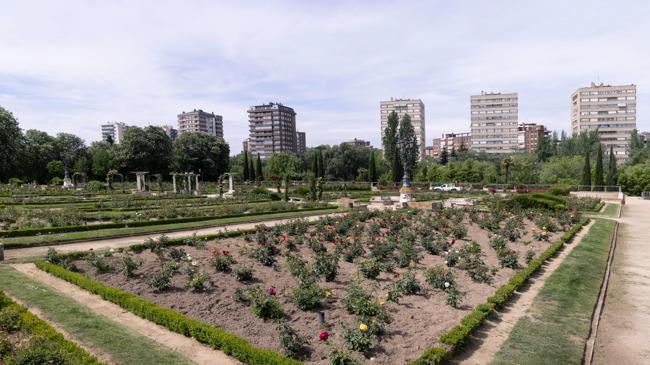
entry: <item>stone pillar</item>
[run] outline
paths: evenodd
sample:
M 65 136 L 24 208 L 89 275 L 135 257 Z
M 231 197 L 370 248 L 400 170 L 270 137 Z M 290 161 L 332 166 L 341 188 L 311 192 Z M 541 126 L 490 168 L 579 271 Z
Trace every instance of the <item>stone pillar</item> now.
M 227 175 L 229 176 L 229 192 L 234 192 L 234 188 L 233 175 L 231 174 Z
M 190 174 L 188 173 L 186 174 L 187 188 L 186 186 L 187 190 L 187 193 L 190 194 L 191 192 L 191 183 Z
M 142 191 L 141 180 L 141 176 L 140 174 L 136 174 L 136 181 L 137 191 Z
M 195 188 L 197 195 L 199 191 L 199 175 L 197 175 L 199 174 L 195 175 Z
M 176 193 L 177 193 L 176 178 L 176 174 L 172 174 L 173 184 L 173 192 Z

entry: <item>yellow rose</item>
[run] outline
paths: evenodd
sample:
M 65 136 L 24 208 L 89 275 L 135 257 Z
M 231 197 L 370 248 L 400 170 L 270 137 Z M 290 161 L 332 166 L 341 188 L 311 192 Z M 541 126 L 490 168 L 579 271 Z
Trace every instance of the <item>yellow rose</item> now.
M 362 332 L 366 332 L 368 330 L 368 326 L 366 324 L 362 323 L 361 323 L 359 327 L 359 328 L 361 331 Z

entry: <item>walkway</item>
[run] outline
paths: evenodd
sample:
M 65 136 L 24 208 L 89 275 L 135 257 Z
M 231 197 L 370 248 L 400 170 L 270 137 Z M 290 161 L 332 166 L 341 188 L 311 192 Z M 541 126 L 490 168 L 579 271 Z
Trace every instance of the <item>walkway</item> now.
M 161 233 L 150 233 L 145 235 L 133 236 L 92 241 L 45 246 L 5 250 L 5 260 L 18 259 L 44 256 L 49 248 L 54 248 L 60 253 L 80 251 L 104 249 L 127 247 L 134 244 L 144 242 L 146 239 L 158 237 Z M 211 235 L 226 231 L 247 230 L 261 224 L 268 226 L 283 224 L 296 219 L 296 218 L 281 219 L 235 224 L 222 226 L 172 232 L 166 232 L 165 235 L 173 239 L 191 237 L 195 232 L 197 236 Z M 324 216 L 342 213 L 331 213 L 319 215 L 303 217 L 302 218 L 312 222 Z
M 650 226 L 650 201 L 639 198 L 627 197 L 620 220 L 617 249 L 615 253 L 608 291 L 597 335 L 594 359 L 594 364 L 646 364 L 650 363 L 650 236 L 649 230 Z

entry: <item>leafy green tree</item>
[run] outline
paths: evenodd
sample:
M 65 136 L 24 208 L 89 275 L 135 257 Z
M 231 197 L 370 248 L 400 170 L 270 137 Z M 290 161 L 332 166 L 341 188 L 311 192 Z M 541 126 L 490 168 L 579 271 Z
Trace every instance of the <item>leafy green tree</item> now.
M 602 144 L 598 145 L 596 160 L 595 174 L 594 181 L 594 185 L 598 186 L 598 189 L 601 189 L 604 184 L 604 176 L 603 161 L 603 157 Z
M 280 177 L 287 175 L 291 176 L 298 171 L 300 164 L 300 160 L 297 156 L 292 153 L 284 152 L 276 152 L 268 159 L 267 164 L 267 169 L 268 173 L 272 175 L 276 175 Z
M 264 180 L 264 177 L 262 163 L 261 158 L 259 153 L 257 154 L 256 169 L 255 167 L 256 173 L 256 179 L 258 179 L 260 181 Z
M 611 186 L 616 185 L 617 181 L 617 164 L 616 157 L 613 150 L 613 145 L 610 145 L 608 165 L 608 171 L 606 181 L 606 185 Z
M 369 165 L 368 170 L 369 180 L 372 182 L 376 182 L 378 178 L 377 172 L 377 168 L 375 159 L 375 155 L 374 151 L 371 151 L 370 154 Z
M 631 133 L 631 135 L 629 147 L 629 152 L 632 152 L 642 148 L 638 134 L 638 133 L 637 129 L 633 129 Z
M 590 155 L 589 151 L 586 151 L 585 154 L 584 159 L 584 163 L 582 176 L 581 185 L 591 187 L 591 170 L 590 159 Z
M 155 173 L 166 173 L 169 169 L 172 153 L 172 141 L 162 128 L 151 126 L 143 128 L 135 127 L 128 128 L 124 133 L 123 139 L 119 147 L 119 157 L 121 169 L 124 173 L 128 173 L 138 171 L 147 171 L 152 174 Z M 183 161 L 193 167 L 191 160 L 195 156 L 195 153 L 188 151 L 190 157 Z M 186 169 L 188 166 L 177 166 L 180 168 Z
M 326 171 L 323 154 L 321 149 L 318 149 L 318 177 L 324 178 L 326 173 Z
M 0 181 L 7 181 L 9 178 L 18 176 L 18 165 L 23 148 L 23 137 L 17 121 L 14 117 L 12 113 L 0 106 Z
M 255 180 L 255 179 L 257 175 L 255 168 L 255 160 L 251 153 L 251 157 L 249 161 L 249 180 Z
M 387 126 L 384 130 L 383 140 L 382 138 L 384 160 L 386 160 L 393 171 L 393 181 L 398 181 L 402 176 L 395 176 L 395 167 L 400 165 L 398 160 L 397 165 L 394 160 L 397 157 L 399 160 L 399 154 L 397 151 L 397 143 L 399 122 L 399 118 L 396 112 L 392 111 L 387 118 Z
M 623 166 L 619 174 L 618 182 L 622 187 L 625 192 L 635 195 L 641 195 L 641 192 L 650 191 L 650 160 L 643 163 L 634 165 Z
M 341 144 L 332 147 L 326 151 L 327 159 L 327 168 L 323 175 L 333 178 L 349 181 L 355 180 L 357 178 L 357 174 L 360 168 L 366 168 L 370 157 L 370 149 L 346 144 Z
M 320 151 L 321 150 L 315 150 L 313 154 L 313 158 L 311 171 L 313 174 L 317 176 L 319 172 L 319 162 L 318 155 Z
M 505 184 L 508 184 L 509 175 L 509 171 L 512 160 L 508 157 L 502 160 L 501 163 L 502 168 L 505 170 Z
M 544 135 L 539 139 L 536 151 L 538 161 L 542 162 L 546 162 L 553 154 L 551 143 L 549 136 Z
M 115 145 L 110 144 L 109 142 L 100 141 L 92 143 L 88 151 L 91 157 L 91 170 L 94 176 L 98 179 L 104 179 L 108 173 L 108 172 L 117 168 L 116 150 Z
M 25 141 L 23 158 L 21 164 L 22 176 L 29 181 L 35 181 L 43 183 L 47 182 L 54 176 L 50 176 L 47 169 L 47 163 L 54 160 L 59 160 L 61 157 L 56 152 L 54 144 L 54 138 L 45 132 L 34 130 L 26 130 L 24 142 Z
M 441 152 L 440 153 L 439 160 L 441 165 L 445 165 L 448 163 L 449 159 L 448 153 L 446 148 L 443 148 Z
M 581 181 L 581 174 L 584 163 L 584 156 L 557 156 L 550 159 L 545 163 L 541 165 L 538 182 L 542 184 L 557 184 L 578 185 Z
M 223 139 L 206 133 L 196 132 L 181 133 L 173 142 L 172 155 L 172 165 L 176 171 L 187 171 L 200 172 L 205 180 L 217 180 L 224 173 L 229 172 L 229 146 L 225 143 Z
M 54 160 L 47 163 L 46 168 L 48 172 L 49 176 L 55 177 L 62 178 L 62 177 L 64 173 L 64 165 L 62 161 L 58 160 Z
M 245 151 L 242 153 L 244 154 L 243 159 L 243 180 L 246 181 L 250 181 L 249 163 L 248 160 L 248 153 L 249 152 Z
M 400 121 L 399 132 L 399 140 L 406 144 L 406 147 L 410 152 L 405 161 L 401 161 L 404 170 L 405 168 L 411 177 L 415 176 L 415 172 L 419 155 L 419 151 L 416 134 L 409 115 L 405 114 Z
M 394 156 L 392 157 L 391 162 L 391 174 L 393 182 L 399 182 L 403 176 L 403 167 L 400 159 L 399 152 L 397 148 L 396 147 L 393 151 Z

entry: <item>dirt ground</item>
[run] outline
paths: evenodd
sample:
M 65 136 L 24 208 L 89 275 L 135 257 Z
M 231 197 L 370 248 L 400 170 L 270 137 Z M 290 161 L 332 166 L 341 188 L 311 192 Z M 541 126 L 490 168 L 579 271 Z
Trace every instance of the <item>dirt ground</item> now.
M 598 364 L 650 364 L 650 290 L 650 250 L 648 246 L 650 241 L 647 229 L 650 225 L 650 201 L 639 198 L 627 197 L 620 220 L 617 247 L 614 256 L 608 290 L 597 334 L 593 363 Z
M 156 255 L 147 251 L 137 254 L 145 261 L 136 278 L 126 279 L 117 270 L 111 273 L 99 274 L 85 261 L 75 262 L 81 271 L 101 282 L 136 294 L 156 303 L 176 310 L 189 316 L 224 329 L 247 339 L 256 346 L 281 351 L 275 323 L 255 317 L 248 306 L 232 299 L 235 289 L 247 286 L 235 279 L 233 275 L 217 272 L 209 265 L 210 252 L 213 246 L 218 250 L 229 250 L 238 262 L 233 268 L 242 265 L 253 268 L 256 280 L 251 285 L 259 285 L 264 288 L 275 287 L 284 310 L 292 327 L 309 340 L 311 355 L 305 360 L 310 364 L 324 365 L 330 363 L 327 359 L 329 347 L 317 338 L 323 329 L 319 323 L 317 311 L 302 311 L 291 302 L 290 293 L 298 284 L 288 271 L 285 257 L 279 257 L 277 269 L 267 267 L 248 257 L 247 252 L 256 243 L 248 243 L 241 237 L 209 242 L 207 249 L 201 250 L 186 246 L 181 247 L 198 263 L 200 270 L 209 274 L 209 289 L 203 293 L 194 293 L 185 288 L 188 278 L 184 273 L 174 277 L 172 290 L 157 294 L 147 284 L 148 278 L 161 267 Z M 498 268 L 491 285 L 475 282 L 462 270 L 454 269 L 459 290 L 466 293 L 462 308 L 456 309 L 446 304 L 444 292 L 431 290 L 425 295 L 404 296 L 398 304 L 387 302 L 386 307 L 393 320 L 387 327 L 387 333 L 381 337 L 377 350 L 370 354 L 368 359 L 377 364 L 401 364 L 418 357 L 427 348 L 436 344 L 439 336 L 453 326 L 476 305 L 485 302 L 486 298 L 513 275 L 514 270 L 500 267 L 495 251 L 489 245 L 488 232 L 466 221 L 469 237 L 464 240 L 457 240 L 452 249 L 457 249 L 471 240 L 481 245 L 484 260 L 488 266 Z M 334 282 L 318 282 L 323 289 L 333 289 L 334 296 L 325 301 L 323 310 L 330 325 L 330 342 L 343 346 L 343 327 L 358 326 L 353 316 L 349 315 L 340 301 L 344 296 L 349 285 L 357 276 L 357 265 L 340 260 L 339 274 Z M 549 246 L 549 242 L 534 241 L 532 237 L 533 223 L 526 221 L 525 236 L 516 243 L 509 243 L 509 247 L 517 251 L 522 265 L 525 252 L 531 250 L 538 254 Z M 444 265 L 444 257 L 430 255 L 423 250 L 423 259 L 417 267 L 417 279 L 426 287 L 422 271 L 434 265 Z M 395 279 L 394 273 L 382 273 L 376 282 L 366 280 L 364 285 L 373 289 L 377 298 L 383 297 L 386 292 L 383 288 Z M 311 258 L 309 248 L 299 245 L 299 253 L 306 258 Z M 119 253 L 108 259 L 114 267 L 119 267 Z M 554 233 L 551 238 L 550 243 L 557 239 L 561 233 Z M 404 269 L 395 269 L 398 274 L 404 273 Z M 527 245 L 520 243 L 528 240 L 533 241 Z

